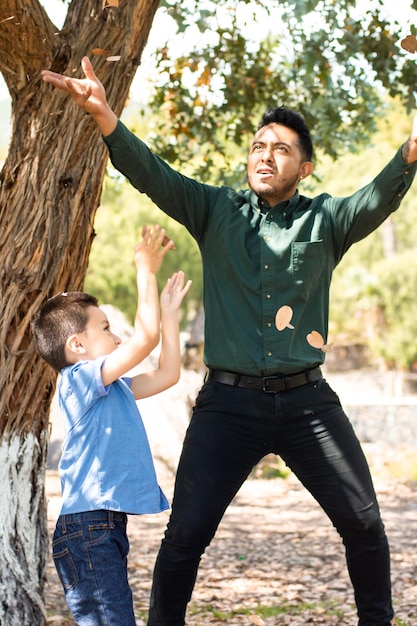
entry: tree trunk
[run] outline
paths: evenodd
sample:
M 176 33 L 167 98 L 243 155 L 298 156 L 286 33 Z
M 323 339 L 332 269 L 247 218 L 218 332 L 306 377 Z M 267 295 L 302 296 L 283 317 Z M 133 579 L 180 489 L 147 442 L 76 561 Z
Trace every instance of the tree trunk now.
M 0 178 L 0 459 L 1 484 L 0 521 L 0 626 L 38 626 L 46 623 L 43 595 L 48 544 L 44 481 L 48 439 L 49 408 L 55 387 L 56 374 L 36 355 L 29 325 L 41 304 L 56 292 L 82 289 L 94 233 L 93 222 L 99 203 L 107 156 L 106 149 L 92 120 L 75 106 L 67 95 L 43 83 L 40 74 L 42 67 L 70 75 L 81 76 L 80 63 L 82 56 L 89 55 L 107 91 L 108 99 L 117 115 L 121 114 L 158 5 L 158 0 L 120 0 L 118 7 L 105 7 L 101 0 L 72 0 L 63 29 L 57 32 L 38 0 L 0 0 L 0 68 L 12 96 L 12 131 L 10 147 Z M 94 49 L 109 51 L 105 56 L 91 56 Z M 119 62 L 106 61 L 107 56 L 120 56 Z

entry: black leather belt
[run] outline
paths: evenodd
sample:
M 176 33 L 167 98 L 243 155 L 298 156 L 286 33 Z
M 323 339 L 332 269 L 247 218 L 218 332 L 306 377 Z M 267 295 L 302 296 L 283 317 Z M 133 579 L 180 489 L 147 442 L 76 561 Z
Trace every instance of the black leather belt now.
M 293 374 L 283 375 L 285 374 L 261 377 L 251 376 L 226 371 L 209 369 L 206 377 L 206 381 L 217 382 L 228 385 L 252 389 L 272 393 L 280 392 L 296 388 L 311 382 L 317 381 L 322 378 L 322 373 L 320 367 L 311 368 Z

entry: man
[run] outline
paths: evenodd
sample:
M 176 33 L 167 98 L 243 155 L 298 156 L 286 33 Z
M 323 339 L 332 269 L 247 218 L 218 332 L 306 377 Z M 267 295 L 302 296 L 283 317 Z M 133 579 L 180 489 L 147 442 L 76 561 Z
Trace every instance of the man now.
M 104 88 L 95 76 L 90 61 L 84 57 L 82 64 L 86 79 L 77 80 L 44 70 L 43 80 L 71 94 L 75 102 L 91 114 L 104 136 L 113 163 L 139 191 L 146 193 L 165 212 L 183 224 L 198 241 L 203 260 L 205 324 L 205 363 L 210 371 L 197 398 L 179 464 L 170 520 L 156 561 L 148 626 L 183 626 L 201 555 L 214 535 L 225 510 L 255 464 L 268 453 L 278 453 L 325 510 L 343 540 L 359 618 L 358 626 L 388 626 L 392 619 L 389 548 L 366 459 L 336 394 L 329 388 L 320 371 L 327 335 L 330 282 L 333 270 L 350 246 L 377 228 L 389 214 L 396 210 L 415 176 L 417 155 L 417 121 L 407 142 L 374 181 L 348 198 L 333 198 L 326 193 L 312 199 L 298 195 L 298 181 L 313 173 L 311 137 L 301 115 L 282 108 L 267 112 L 253 141 L 248 158 L 248 190 L 240 191 L 201 184 L 173 170 L 124 127 L 107 105 Z

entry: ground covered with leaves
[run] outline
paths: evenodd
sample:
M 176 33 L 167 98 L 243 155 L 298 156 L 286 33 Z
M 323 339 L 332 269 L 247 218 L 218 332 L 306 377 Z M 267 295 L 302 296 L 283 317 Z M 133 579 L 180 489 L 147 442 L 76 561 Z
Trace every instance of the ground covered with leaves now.
M 315 502 L 292 475 L 286 478 L 248 479 L 228 510 L 211 545 L 202 559 L 199 575 L 187 617 L 187 626 L 221 625 L 240 626 L 299 626 L 303 625 L 340 626 L 356 626 L 357 621 L 352 592 L 346 569 L 342 545 L 336 532 Z M 417 624 L 417 484 L 409 481 L 376 476 L 375 483 L 391 546 L 393 591 L 398 626 L 411 626 Z M 169 513 L 153 516 L 130 516 L 128 526 L 131 548 L 129 564 L 130 580 L 134 596 L 138 626 L 145 624 L 154 561 Z M 46 592 L 48 623 L 52 626 L 69 626 L 74 624 L 69 615 L 53 564 L 50 559 Z M 49 503 L 49 524 L 51 533 L 59 510 L 60 500 L 59 480 L 55 471 L 47 471 L 47 488 Z M 169 497 L 172 492 L 173 477 L 158 470 L 161 484 Z

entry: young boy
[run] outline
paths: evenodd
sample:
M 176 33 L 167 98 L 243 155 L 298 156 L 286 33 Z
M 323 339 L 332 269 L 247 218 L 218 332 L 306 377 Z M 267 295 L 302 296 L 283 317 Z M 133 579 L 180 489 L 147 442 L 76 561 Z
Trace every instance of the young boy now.
M 129 544 L 126 532 L 127 514 L 157 513 L 168 508 L 168 501 L 158 485 L 146 433 L 135 400 L 156 394 L 177 383 L 180 373 L 180 357 L 178 309 L 192 282 L 184 284 L 184 272 L 175 273 L 168 281 L 161 293 L 159 310 L 156 274 L 166 253 L 175 245 L 166 239 L 164 230 L 143 226 L 141 242 L 136 246 L 134 258 L 137 271 L 138 302 L 133 335 L 124 344 L 110 329 L 108 320 L 95 297 L 79 291 L 57 294 L 43 305 L 32 325 L 37 347 L 42 358 L 61 374 L 58 387 L 60 405 L 64 418 L 66 434 L 59 468 L 64 502 L 53 535 L 53 556 L 56 568 L 65 592 L 67 604 L 77 624 L 81 626 L 136 626 L 133 602 L 127 574 L 127 558 Z M 158 369 L 129 378 L 121 377 L 144 359 L 159 344 L 160 332 L 162 341 Z

